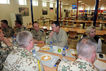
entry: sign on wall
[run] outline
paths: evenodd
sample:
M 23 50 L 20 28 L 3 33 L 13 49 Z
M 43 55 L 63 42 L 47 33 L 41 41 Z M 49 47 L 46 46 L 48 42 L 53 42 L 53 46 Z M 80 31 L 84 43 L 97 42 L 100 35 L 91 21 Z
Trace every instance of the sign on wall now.
M 23 15 L 21 16 L 29 16 L 29 8 L 24 7 L 20 7 L 19 9 L 19 13 Z
M 47 9 L 45 8 L 43 9 L 42 10 L 42 15 L 47 15 L 48 13 Z

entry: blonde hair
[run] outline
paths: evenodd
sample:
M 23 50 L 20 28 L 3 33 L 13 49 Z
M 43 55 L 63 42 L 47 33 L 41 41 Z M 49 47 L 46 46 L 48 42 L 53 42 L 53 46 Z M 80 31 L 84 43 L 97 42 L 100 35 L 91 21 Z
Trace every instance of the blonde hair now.
M 97 29 L 93 26 L 91 26 L 86 29 L 86 34 L 88 35 L 92 29 Z

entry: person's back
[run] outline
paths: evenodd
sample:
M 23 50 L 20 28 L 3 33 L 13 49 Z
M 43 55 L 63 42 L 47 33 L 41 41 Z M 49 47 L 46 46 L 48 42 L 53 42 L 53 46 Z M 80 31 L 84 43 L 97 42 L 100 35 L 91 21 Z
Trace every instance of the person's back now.
M 40 71 L 41 70 L 41 66 L 39 60 L 38 60 L 34 57 L 33 56 L 33 55 L 31 51 L 33 47 L 34 47 L 32 34 L 28 31 L 23 31 L 19 33 L 18 34 L 16 38 L 16 39 L 18 45 L 17 49 L 15 49 L 10 53 L 6 59 L 5 63 L 4 61 L 4 66 L 3 71 Z
M 38 68 L 38 66 L 37 59 L 34 58 L 31 53 L 30 53 L 26 50 L 22 48 L 18 48 L 18 49 L 12 51 L 8 56 L 4 64 L 4 71 L 39 71 Z
M 94 62 L 96 57 L 96 48 L 97 44 L 93 42 L 89 39 L 87 38 L 83 38 L 82 40 L 78 42 L 77 47 L 80 49 L 77 50 L 78 58 L 78 59 L 73 62 L 68 61 L 66 62 L 64 61 L 60 62 L 59 66 L 58 67 L 58 71 L 97 71 L 97 70 L 93 65 Z
M 66 61 L 68 62 L 62 61 L 61 61 L 58 67 L 58 71 L 97 71 L 97 70 L 93 65 L 86 61 L 79 59 L 76 60 L 71 62 L 72 61 Z

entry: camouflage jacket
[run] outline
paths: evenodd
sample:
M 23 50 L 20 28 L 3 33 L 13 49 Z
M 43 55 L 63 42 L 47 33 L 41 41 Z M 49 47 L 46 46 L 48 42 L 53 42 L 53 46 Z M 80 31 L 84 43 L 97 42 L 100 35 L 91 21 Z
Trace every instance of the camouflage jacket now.
M 12 28 L 10 27 L 6 28 L 3 28 L 2 30 L 5 37 L 12 37 L 14 34 L 14 32 Z
M 25 30 L 27 30 L 23 27 L 19 28 L 14 28 L 14 34 L 16 35 L 20 32 Z
M 97 71 L 97 70 L 93 65 L 86 61 L 79 59 L 77 59 L 77 60 L 73 62 L 70 62 L 66 61 L 68 62 L 62 61 L 61 61 L 58 67 L 58 71 Z
M 31 32 L 33 36 L 33 38 L 39 41 L 41 41 L 39 40 L 45 41 L 45 35 L 46 37 L 44 30 L 40 29 L 37 33 L 33 28 L 31 31 Z
M 13 50 L 8 56 L 4 64 L 4 66 L 3 71 L 39 71 L 39 64 L 37 59 L 33 57 L 32 53 L 23 48 L 18 47 L 18 48 Z

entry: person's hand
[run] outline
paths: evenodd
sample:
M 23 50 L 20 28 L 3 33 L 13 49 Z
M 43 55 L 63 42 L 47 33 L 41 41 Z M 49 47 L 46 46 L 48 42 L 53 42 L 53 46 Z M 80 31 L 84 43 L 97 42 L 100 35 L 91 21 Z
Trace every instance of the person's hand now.
M 4 35 L 0 29 L 0 41 L 3 41 L 4 39 Z
M 52 37 L 54 32 L 52 30 L 49 35 L 49 37 Z

